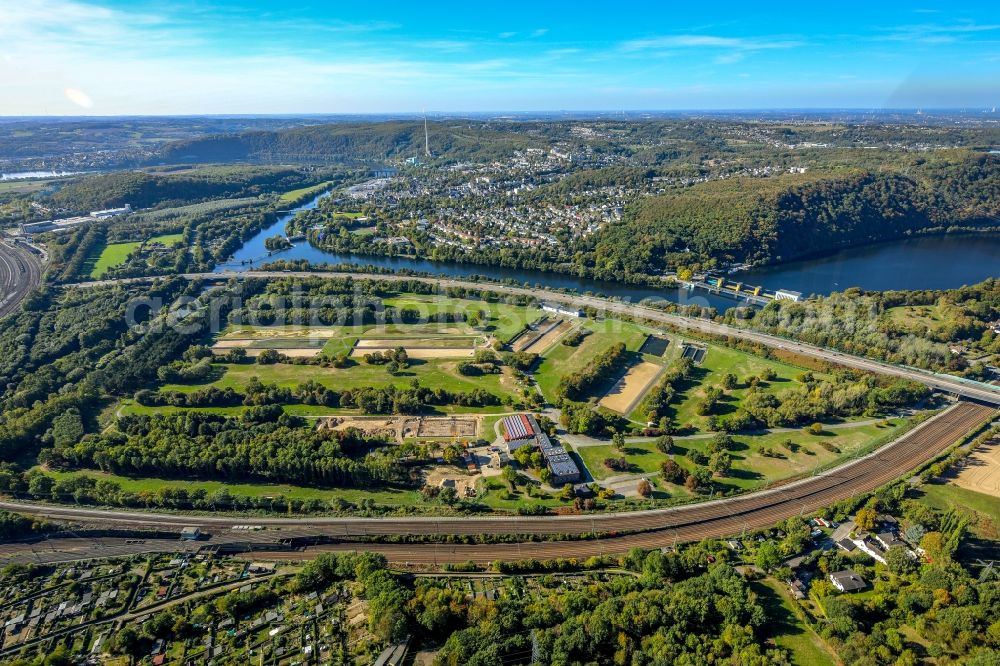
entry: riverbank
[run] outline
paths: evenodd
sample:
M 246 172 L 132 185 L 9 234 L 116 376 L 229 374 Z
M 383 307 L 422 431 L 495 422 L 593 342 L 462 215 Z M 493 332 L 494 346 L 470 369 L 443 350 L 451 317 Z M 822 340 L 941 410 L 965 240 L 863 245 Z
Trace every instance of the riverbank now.
M 822 256 L 753 268 L 730 275 L 728 279 L 769 288 L 823 295 L 853 287 L 870 290 L 949 289 L 979 282 L 999 273 L 996 257 L 1000 256 L 1000 235 L 964 235 L 924 236 L 835 251 Z M 690 291 L 657 284 L 659 277 L 651 276 L 645 285 L 581 277 L 566 273 L 447 261 L 439 261 L 407 256 L 360 255 L 327 251 L 303 241 L 284 251 L 270 252 L 265 247 L 266 238 L 285 232 L 285 227 L 299 212 L 314 208 L 326 192 L 289 211 L 250 239 L 227 261 L 217 266 L 215 272 L 257 270 L 266 261 L 306 261 L 312 264 L 371 266 L 392 271 L 408 270 L 419 273 L 457 278 L 480 276 L 494 281 L 538 285 L 553 289 L 596 294 L 633 302 L 649 299 L 666 300 L 678 304 L 727 309 L 743 303 L 730 297 L 699 291 Z

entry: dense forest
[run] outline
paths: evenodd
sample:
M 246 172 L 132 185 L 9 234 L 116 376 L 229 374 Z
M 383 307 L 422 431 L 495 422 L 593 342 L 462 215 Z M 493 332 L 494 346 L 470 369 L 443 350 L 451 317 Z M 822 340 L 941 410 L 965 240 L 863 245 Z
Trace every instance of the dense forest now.
M 136 209 L 143 209 L 166 204 L 175 205 L 208 199 L 247 197 L 274 192 L 282 192 L 322 182 L 322 177 L 291 168 L 256 167 L 252 168 L 205 167 L 189 172 L 167 172 L 125 171 L 83 176 L 70 181 L 51 196 L 52 204 L 72 212 L 83 214 L 96 209 L 129 205 Z
M 693 262 L 776 262 L 830 249 L 898 238 L 913 234 L 959 229 L 996 231 L 1000 226 L 1000 156 L 981 154 L 956 154 L 952 159 L 939 158 L 913 168 L 907 173 L 850 169 L 843 171 L 820 171 L 766 178 L 733 178 L 705 183 L 637 202 L 626 221 L 603 228 L 581 259 L 598 277 L 626 273 L 653 273 Z
M 264 162 L 321 163 L 326 164 L 384 160 L 395 157 L 423 156 L 424 152 L 424 127 L 422 122 L 393 121 L 384 123 L 319 125 L 271 131 L 256 131 L 237 134 L 203 137 L 178 142 L 165 146 L 158 156 L 158 160 L 170 163 Z M 514 150 L 530 147 L 547 147 L 547 142 L 516 133 L 499 131 L 482 122 L 470 121 L 443 122 L 428 122 L 428 133 L 432 151 L 437 158 L 452 160 L 464 159 L 487 160 L 510 157 Z

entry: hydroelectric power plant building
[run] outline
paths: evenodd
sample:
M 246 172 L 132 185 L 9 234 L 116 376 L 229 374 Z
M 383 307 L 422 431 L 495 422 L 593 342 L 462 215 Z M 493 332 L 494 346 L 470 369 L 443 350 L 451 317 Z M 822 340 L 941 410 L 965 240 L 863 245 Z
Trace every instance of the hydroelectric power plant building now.
M 563 447 L 553 443 L 531 415 L 521 414 L 502 418 L 503 436 L 508 448 L 512 452 L 524 446 L 536 447 L 540 450 L 548 468 L 552 474 L 552 485 L 559 485 L 578 482 L 581 477 L 580 469 L 573 459 Z

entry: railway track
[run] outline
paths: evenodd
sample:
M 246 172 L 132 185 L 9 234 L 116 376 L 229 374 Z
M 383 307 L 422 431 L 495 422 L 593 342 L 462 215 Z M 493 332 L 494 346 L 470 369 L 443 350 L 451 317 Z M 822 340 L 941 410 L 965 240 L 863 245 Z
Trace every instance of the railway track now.
M 29 292 L 40 283 L 41 275 L 41 268 L 39 260 L 28 250 L 20 246 L 12 246 L 0 240 L 0 318 L 14 311 Z
M 334 542 L 299 551 L 274 553 L 280 559 L 311 557 L 317 552 L 364 550 L 383 552 L 391 561 L 430 564 L 466 561 L 515 560 L 529 558 L 579 557 L 624 552 L 635 547 L 652 548 L 768 527 L 791 516 L 811 513 L 833 503 L 875 489 L 910 472 L 995 415 L 995 408 L 963 401 L 872 454 L 829 471 L 781 487 L 732 498 L 667 509 L 608 514 L 532 517 L 416 517 L 392 519 L 336 518 L 256 518 L 139 513 L 0 501 L 0 508 L 100 529 L 179 530 L 183 526 L 198 526 L 210 537 L 200 545 L 261 544 L 320 537 Z M 598 532 L 606 536 L 585 540 L 472 545 L 357 543 L 361 538 L 388 536 L 457 535 L 576 535 Z M 44 551 L 47 557 L 81 558 L 84 552 L 99 558 L 103 548 L 122 552 L 124 539 L 51 540 L 31 548 L 22 544 L 0 545 L 0 561 L 32 561 Z M 146 552 L 150 543 L 135 544 L 135 552 Z M 178 541 L 167 540 L 171 550 L 178 550 Z M 232 529 L 249 524 L 261 529 Z

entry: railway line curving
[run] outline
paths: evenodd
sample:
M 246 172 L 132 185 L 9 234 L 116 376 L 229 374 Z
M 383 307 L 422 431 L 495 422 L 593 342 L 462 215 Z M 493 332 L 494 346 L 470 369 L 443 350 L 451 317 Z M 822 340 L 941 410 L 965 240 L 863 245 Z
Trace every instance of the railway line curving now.
M 5 241 L 0 241 L 0 317 L 5 316 L 15 310 L 30 291 L 40 283 L 41 275 L 41 265 L 39 260 L 31 251 L 20 245 L 12 245 Z

